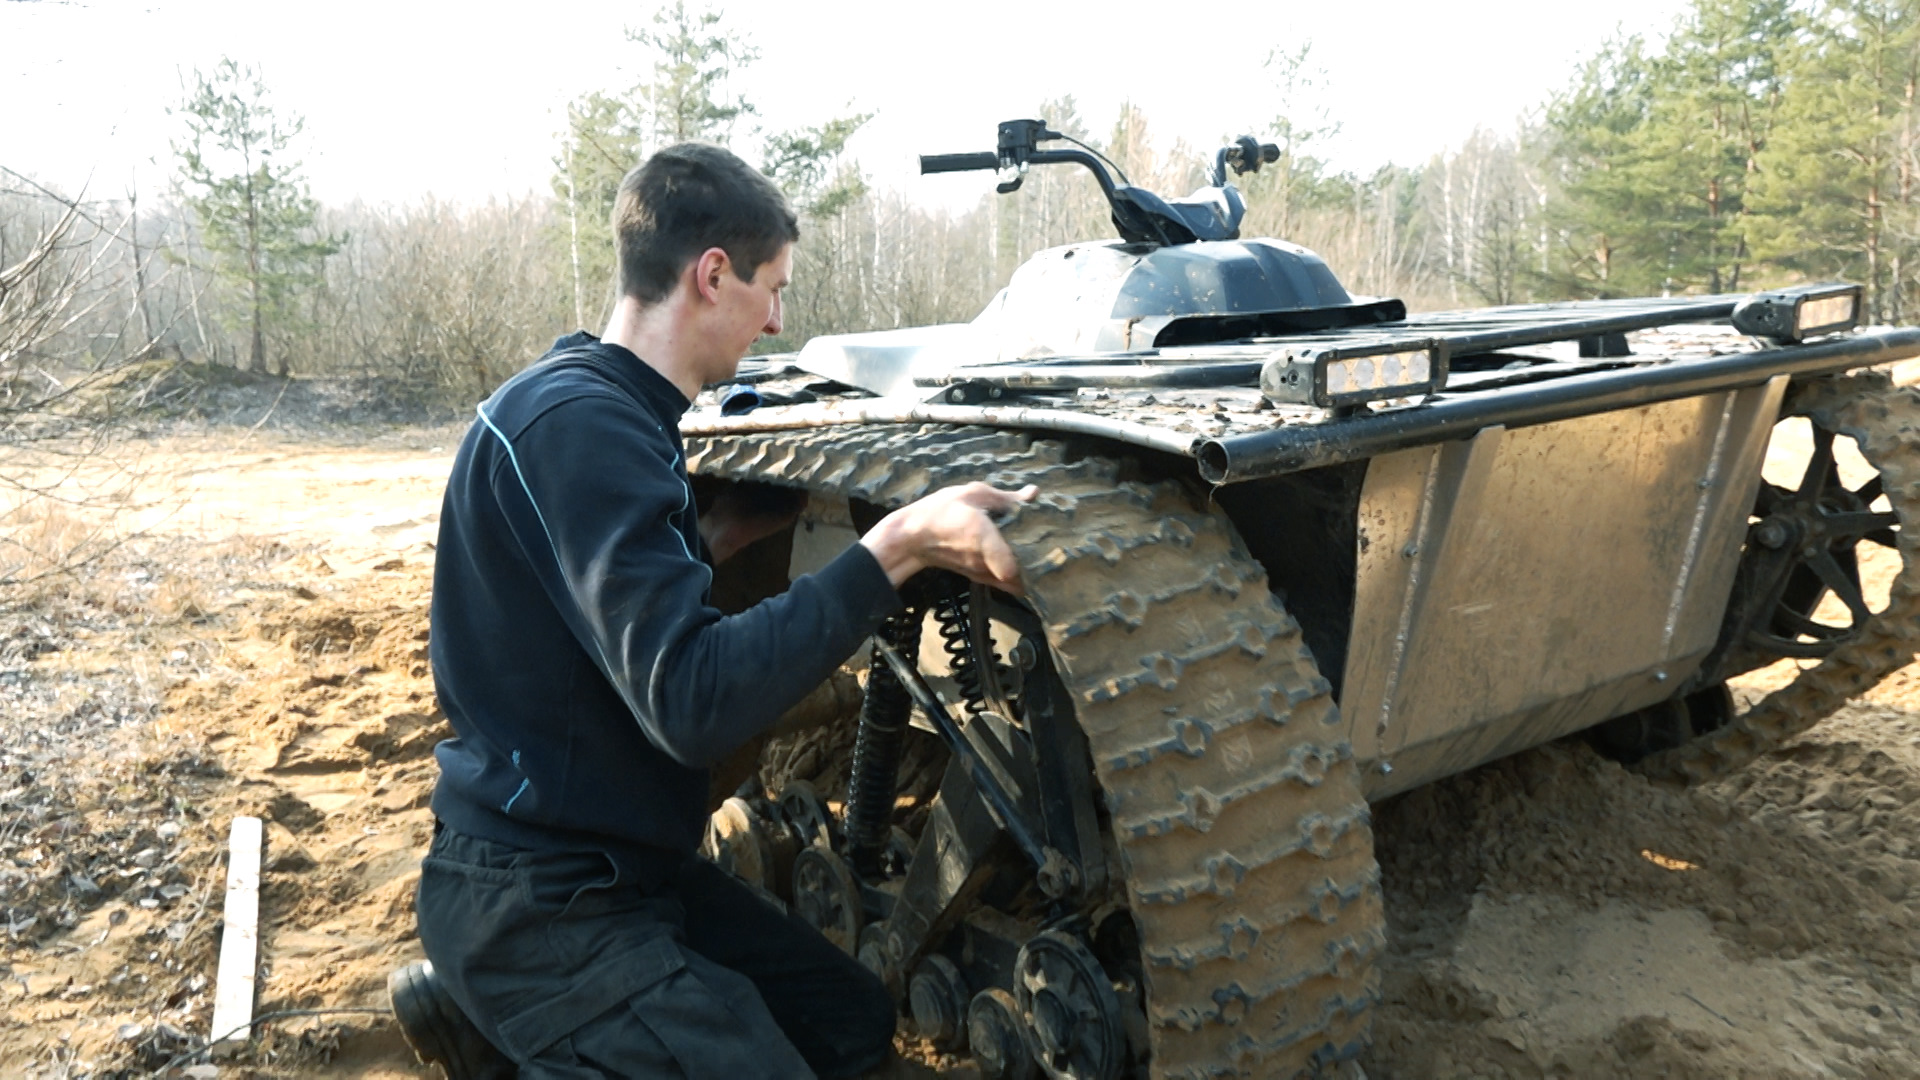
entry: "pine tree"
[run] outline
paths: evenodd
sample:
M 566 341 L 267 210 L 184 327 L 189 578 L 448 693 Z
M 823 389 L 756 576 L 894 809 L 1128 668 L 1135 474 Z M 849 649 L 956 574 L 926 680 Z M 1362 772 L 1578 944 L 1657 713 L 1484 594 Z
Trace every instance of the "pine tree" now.
M 1549 103 L 1546 115 L 1547 137 L 1552 140 L 1551 169 L 1562 196 L 1552 209 L 1558 241 L 1550 259 L 1551 290 L 1567 297 L 1638 294 L 1660 286 L 1662 254 L 1671 245 L 1659 199 L 1648 190 L 1647 165 L 1640 145 L 1654 105 L 1655 81 L 1643 39 L 1631 37 L 1610 42 L 1582 66 L 1569 89 Z
M 704 6 L 690 11 L 684 0 L 676 0 L 656 13 L 651 27 L 627 30 L 628 40 L 642 47 L 651 59 L 650 76 L 634 89 L 635 103 L 643 107 L 648 138 L 645 152 L 694 139 L 728 145 L 736 122 L 757 112 L 745 97 L 731 93 L 728 83 L 731 75 L 758 60 L 758 50 L 741 34 L 726 26 L 722 11 Z
M 180 164 L 183 195 L 197 216 L 216 280 L 240 294 L 248 343 L 249 368 L 266 371 L 269 337 L 297 331 L 296 295 L 321 285 L 324 259 L 338 250 L 343 239 L 316 233 L 317 204 L 308 193 L 299 162 L 285 155 L 303 129 L 303 119 L 270 105 L 265 83 L 254 69 L 224 58 L 210 74 L 194 71 L 194 89 L 173 112 L 184 118 L 186 137 L 172 146 Z M 285 348 L 278 352 L 278 375 L 288 375 Z
M 763 172 L 776 182 L 802 216 L 819 221 L 832 219 L 868 192 L 865 176 L 846 156 L 847 142 L 872 118 L 873 113 L 858 113 L 768 137 L 763 150 Z
M 1753 255 L 1747 189 L 1776 121 L 1785 83 L 1779 52 L 1796 34 L 1800 19 L 1788 0 L 1697 0 L 1657 57 L 1637 37 L 1615 42 L 1594 58 L 1548 111 L 1548 126 L 1556 142 L 1557 182 L 1566 194 L 1556 214 L 1564 245 L 1552 273 L 1560 291 L 1570 294 L 1626 295 L 1700 288 L 1710 292 L 1738 290 Z
M 612 296 L 615 253 L 611 219 L 619 183 L 641 158 L 642 136 L 629 100 L 595 91 L 568 105 L 566 130 L 552 187 L 564 206 L 562 246 L 566 250 L 573 290 L 575 319 L 584 326 L 603 313 Z
M 777 338 L 756 341 L 755 352 L 787 351 L 814 334 L 869 329 L 874 320 L 868 302 L 874 291 L 870 280 L 877 270 L 878 255 L 864 250 L 845 219 L 853 207 L 867 197 L 869 190 L 864 172 L 846 157 L 847 141 L 863 127 L 873 114 L 855 114 L 818 125 L 769 136 L 764 147 L 764 171 L 782 190 L 804 222 L 805 242 L 796 247 L 793 283 L 786 293 L 786 330 Z
M 674 143 L 697 140 L 729 145 L 737 122 L 755 113 L 752 104 L 727 86 L 732 76 L 759 56 L 744 36 L 727 26 L 721 10 L 704 7 L 691 9 L 681 0 L 658 10 L 650 27 L 628 29 L 626 38 L 642 50 L 645 76 L 624 94 L 592 92 L 571 104 L 552 187 L 566 209 L 564 244 L 575 284 L 575 310 L 580 319 L 602 313 L 611 299 L 615 261 L 611 214 L 620 181 L 648 154 Z
M 1750 259 L 1750 215 L 1746 202 L 1748 182 L 1757 170 L 1757 158 L 1772 132 L 1785 81 L 1777 52 L 1795 35 L 1798 19 L 1788 0 L 1695 0 L 1694 9 L 1674 36 L 1656 73 L 1660 90 L 1640 149 L 1645 171 L 1667 209 L 1674 239 L 1666 272 L 1673 285 L 1700 285 L 1715 293 L 1740 289 L 1744 264 Z
M 1867 284 L 1870 317 L 1898 319 L 1907 310 L 1903 298 L 1914 236 L 1913 115 L 1917 68 L 1920 64 L 1920 6 L 1909 0 L 1840 0 L 1826 5 L 1788 56 L 1792 79 L 1783 100 L 1780 126 L 1758 159 L 1754 204 L 1759 217 L 1758 251 L 1793 277 L 1847 277 Z

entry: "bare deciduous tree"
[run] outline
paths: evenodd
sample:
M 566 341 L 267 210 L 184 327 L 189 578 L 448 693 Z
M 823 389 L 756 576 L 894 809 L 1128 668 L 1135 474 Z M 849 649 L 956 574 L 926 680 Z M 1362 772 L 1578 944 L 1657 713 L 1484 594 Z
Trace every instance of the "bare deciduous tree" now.
M 0 188 L 0 592 L 66 572 L 107 552 L 118 542 L 110 518 L 84 522 L 67 512 L 77 507 L 113 505 L 126 491 L 132 474 L 114 465 L 91 469 L 87 483 L 75 480 L 83 467 L 97 466 L 125 414 L 122 406 L 139 388 L 120 394 L 99 391 L 120 380 L 125 368 L 152 355 L 156 339 L 144 304 L 149 252 L 130 242 L 133 215 L 121 207 L 66 197 L 7 170 L 0 170 L 19 183 Z
M 397 393 L 423 402 L 475 401 L 542 352 L 570 320 L 571 274 L 548 241 L 558 209 L 546 200 L 520 199 L 467 208 L 432 200 L 398 208 L 353 207 L 330 215 L 326 225 L 350 238 L 329 265 L 325 281 L 311 296 L 312 334 L 301 344 L 300 369 L 381 382 L 388 398 Z

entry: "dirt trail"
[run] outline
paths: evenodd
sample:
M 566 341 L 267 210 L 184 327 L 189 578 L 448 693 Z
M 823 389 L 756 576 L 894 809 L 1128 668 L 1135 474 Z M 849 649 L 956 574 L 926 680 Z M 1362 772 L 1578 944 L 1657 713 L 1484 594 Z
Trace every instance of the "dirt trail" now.
M 74 673 L 111 680 L 115 667 L 147 663 L 164 673 L 149 736 L 120 750 L 140 768 L 184 748 L 207 759 L 198 781 L 162 785 L 163 797 L 144 803 L 121 787 L 63 808 L 89 825 L 65 830 L 99 838 L 94 825 L 127 803 L 153 821 L 145 837 L 190 892 L 184 897 L 125 893 L 81 899 L 78 924 L 29 950 L 8 945 L 5 973 L 16 996 L 1 998 L 0 1075 L 146 1075 L 189 1045 L 182 1033 L 204 1034 L 209 1017 L 225 823 L 237 812 L 268 819 L 258 1011 L 383 1006 L 385 971 L 417 956 L 410 899 L 430 827 L 431 745 L 445 734 L 425 663 L 425 613 L 437 510 L 458 431 L 427 430 L 359 447 L 228 436 L 170 439 L 145 447 L 133 467 L 147 474 L 115 527 L 141 531 L 180 561 L 135 572 L 165 579 L 147 599 L 177 615 L 163 632 L 138 638 L 109 629 L 31 658 L 30 677 L 53 683 Z M 240 1073 L 410 1076 L 421 1074 L 385 1019 L 352 1015 L 293 1019 L 275 1024 Z M 0 770 L 0 809 L 34 810 L 33 793 L 48 786 L 45 770 L 12 789 Z M 238 546 L 263 556 L 237 561 L 192 556 Z M 125 860 L 124 844 L 103 843 L 90 865 Z
M 25 612 L 20 626 L 50 626 L 34 648 L 0 649 L 0 695 L 16 684 L 49 717 L 77 716 L 72 694 L 105 701 L 112 685 L 140 706 L 69 758 L 65 788 L 50 780 L 61 737 L 0 730 L 0 903 L 11 926 L 37 903 L 48 919 L 0 942 L 0 1076 L 147 1075 L 207 1025 L 224 825 L 238 811 L 269 818 L 259 1009 L 379 1007 L 386 971 L 416 954 L 410 898 L 430 827 L 431 745 L 445 734 L 425 665 L 425 615 L 439 493 L 458 432 L 434 428 L 350 446 L 281 436 L 169 438 L 144 454 L 154 471 L 129 517 L 184 545 L 157 586 L 114 599 L 95 623 Z M 1406 795 L 1375 808 L 1392 938 L 1371 1077 L 1920 1076 L 1920 932 L 1914 925 L 1920 866 L 1920 671 L 1909 668 L 1789 749 L 1734 777 L 1690 791 L 1656 787 L 1574 743 L 1552 745 Z M 421 1076 L 385 1018 L 355 1014 L 285 1019 L 221 1076 Z M 1740 689 L 1751 696 L 1791 672 L 1759 672 Z

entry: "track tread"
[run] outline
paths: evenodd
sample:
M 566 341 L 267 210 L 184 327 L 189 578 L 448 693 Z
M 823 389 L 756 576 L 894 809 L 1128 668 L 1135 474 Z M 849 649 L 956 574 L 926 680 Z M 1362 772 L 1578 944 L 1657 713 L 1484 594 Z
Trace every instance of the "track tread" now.
M 1378 867 L 1373 858 L 1370 815 L 1331 695 L 1299 633 L 1222 515 L 1195 507 L 1174 488 L 1120 481 L 1118 463 L 1095 456 L 1071 460 L 1062 445 L 1013 432 L 900 424 L 688 438 L 687 468 L 704 476 L 788 483 L 895 507 L 952 482 L 1039 483 L 1042 494 L 1004 527 L 1078 710 L 1112 822 L 1145 961 L 1153 1076 L 1173 1078 L 1309 1075 L 1359 1054 L 1380 993 L 1373 965 L 1385 942 Z

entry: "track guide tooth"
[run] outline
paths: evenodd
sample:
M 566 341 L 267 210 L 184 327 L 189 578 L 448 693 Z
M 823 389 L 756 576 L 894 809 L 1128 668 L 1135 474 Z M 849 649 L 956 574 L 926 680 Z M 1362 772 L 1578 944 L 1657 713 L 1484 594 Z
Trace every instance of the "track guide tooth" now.
M 1116 482 L 1118 463 L 1091 455 L 1069 460 L 1064 444 L 1002 431 L 931 426 L 852 426 L 687 439 L 689 471 L 729 479 L 783 482 L 892 507 L 946 484 L 979 479 L 1009 487 L 1033 481 L 1043 490 L 1005 526 L 1087 738 L 1126 878 L 1126 897 L 1141 934 L 1154 1077 L 1305 1076 L 1360 1054 L 1379 991 L 1372 961 L 1384 946 L 1384 922 L 1369 814 L 1325 678 L 1223 515 L 1193 506 L 1175 487 Z
M 1280 937 L 1291 923 L 1307 920 L 1332 928 L 1359 906 L 1377 902 L 1380 894 L 1379 875 L 1375 873 L 1357 880 L 1342 882 L 1327 876 L 1289 902 L 1255 910 L 1239 907 L 1225 914 L 1201 936 L 1170 943 L 1147 952 L 1147 961 L 1152 964 L 1189 971 L 1217 961 L 1241 962 L 1250 957 L 1263 938 Z
M 1330 693 L 1330 685 L 1323 677 L 1310 680 L 1298 679 L 1279 684 L 1246 688 L 1253 700 L 1242 704 L 1239 695 L 1209 696 L 1201 716 L 1170 705 L 1160 709 L 1166 718 L 1164 731 L 1158 728 L 1148 731 L 1149 741 L 1115 748 L 1116 754 L 1105 762 L 1105 768 L 1116 773 L 1151 764 L 1165 754 L 1175 753 L 1193 757 L 1203 756 L 1220 736 L 1257 721 L 1280 725 L 1297 721 L 1296 713 L 1300 706 L 1322 714 L 1329 722 L 1338 722 L 1328 700 L 1324 709 L 1315 710 L 1307 703 Z
M 1205 834 L 1228 807 L 1259 795 L 1277 784 L 1292 783 L 1313 787 L 1323 783 L 1332 769 L 1352 756 L 1335 748 L 1305 744 L 1293 747 L 1284 760 L 1268 763 L 1264 769 L 1255 772 L 1250 764 L 1241 771 L 1242 779 L 1218 792 L 1199 785 L 1184 789 L 1176 796 L 1178 809 L 1150 809 L 1140 815 L 1113 818 L 1114 827 L 1129 835 L 1148 836 L 1162 835 L 1182 826 Z

